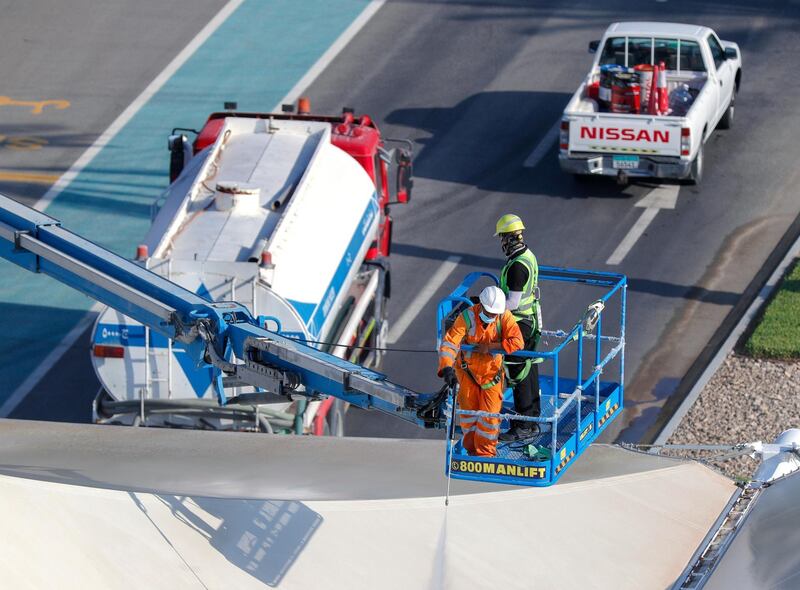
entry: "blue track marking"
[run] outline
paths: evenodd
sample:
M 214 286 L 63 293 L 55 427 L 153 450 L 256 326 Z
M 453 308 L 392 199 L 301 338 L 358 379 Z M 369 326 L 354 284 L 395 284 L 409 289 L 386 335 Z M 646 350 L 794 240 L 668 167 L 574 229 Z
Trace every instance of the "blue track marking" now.
M 237 101 L 240 111 L 268 111 L 283 98 L 368 4 L 368 0 L 270 0 L 246 0 L 216 31 L 45 210 L 67 228 L 124 256 L 131 256 L 150 226 L 150 205 L 168 184 L 168 154 L 165 140 L 173 127 L 200 128 L 209 113 L 222 109 L 223 101 Z M 0 344 L 0 404 L 5 401 L 94 303 L 90 299 L 41 275 L 32 275 L 3 260 L 0 264 L 0 303 L 4 312 L 4 336 Z

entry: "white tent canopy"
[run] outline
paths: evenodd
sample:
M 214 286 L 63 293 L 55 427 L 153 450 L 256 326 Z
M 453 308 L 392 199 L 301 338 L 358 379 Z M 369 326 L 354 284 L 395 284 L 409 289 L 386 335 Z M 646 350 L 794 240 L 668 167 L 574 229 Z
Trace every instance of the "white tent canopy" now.
M 637 453 L 610 446 L 593 445 L 552 488 L 514 488 L 454 481 L 450 508 L 444 509 L 443 441 L 312 438 L 0 421 L 0 516 L 7 532 L 0 542 L 0 582 L 4 587 L 159 588 L 465 588 L 667 588 L 676 580 L 735 489 L 730 481 L 699 464 Z

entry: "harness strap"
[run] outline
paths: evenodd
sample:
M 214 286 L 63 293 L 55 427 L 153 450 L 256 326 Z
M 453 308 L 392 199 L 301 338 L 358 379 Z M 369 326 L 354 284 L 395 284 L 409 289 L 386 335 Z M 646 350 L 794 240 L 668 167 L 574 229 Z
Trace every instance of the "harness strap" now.
M 481 384 L 469 367 L 462 352 L 460 355 L 460 367 L 473 381 L 477 385 L 483 390 L 487 390 L 502 382 L 505 372 L 504 368 L 501 366 L 494 378 L 485 384 Z
M 533 365 L 542 363 L 544 358 L 526 358 L 521 361 L 514 361 L 504 360 L 505 375 L 509 386 L 514 387 L 523 381 L 527 378 Z M 537 324 L 531 324 L 531 332 L 535 335 L 538 330 Z M 511 368 L 522 367 L 517 374 L 512 376 Z M 535 349 L 538 340 L 538 336 L 534 342 L 532 350 Z
M 526 358 L 524 362 L 518 364 L 522 364 L 522 369 L 514 376 L 511 375 L 509 363 L 504 363 L 505 373 L 509 386 L 513 387 L 525 380 L 530 372 L 532 364 L 532 359 Z
M 487 390 L 502 382 L 505 372 L 503 368 L 499 369 L 494 378 L 485 384 L 481 384 L 480 382 L 469 368 L 462 355 L 462 359 L 460 367 L 473 381 L 477 385 L 483 390 Z
M 502 382 L 506 372 L 502 366 L 498 371 L 494 378 L 485 384 L 481 384 L 469 367 L 467 363 L 463 352 L 460 352 L 460 367 L 473 381 L 477 385 L 483 390 L 489 389 Z M 462 314 L 468 331 L 470 335 L 474 335 L 473 325 L 470 310 L 465 310 Z M 502 340 L 502 322 L 499 314 L 495 321 L 496 331 L 499 339 Z

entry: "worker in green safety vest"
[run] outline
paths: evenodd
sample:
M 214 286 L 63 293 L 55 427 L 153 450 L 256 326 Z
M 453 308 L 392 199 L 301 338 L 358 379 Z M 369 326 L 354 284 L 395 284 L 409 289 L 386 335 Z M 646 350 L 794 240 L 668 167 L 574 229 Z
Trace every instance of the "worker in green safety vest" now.
M 505 214 L 497 221 L 495 235 L 500 237 L 502 250 L 508 259 L 500 274 L 500 288 L 505 293 L 507 309 L 512 312 L 522 333 L 525 343 L 524 350 L 531 351 L 535 350 L 541 335 L 541 312 L 538 296 L 538 266 L 536 258 L 524 242 L 522 233 L 525 227 L 522 221 L 517 215 Z M 513 388 L 515 411 L 524 416 L 538 417 L 541 410 L 538 365 L 533 359 L 509 356 L 505 360 L 507 381 Z M 538 423 L 522 420 L 512 421 L 511 429 L 500 435 L 500 440 L 505 441 L 519 440 L 531 437 L 539 433 Z

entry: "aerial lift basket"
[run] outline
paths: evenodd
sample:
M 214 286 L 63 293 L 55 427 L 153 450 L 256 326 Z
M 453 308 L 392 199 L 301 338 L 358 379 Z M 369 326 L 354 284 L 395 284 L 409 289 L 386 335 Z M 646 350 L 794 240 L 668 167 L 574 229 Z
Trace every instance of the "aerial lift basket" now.
M 548 350 L 516 352 L 513 356 L 530 358 L 553 373 L 540 376 L 541 416 L 533 418 L 514 413 L 512 388 L 505 389 L 502 414 L 451 408 L 455 401 L 451 395 L 446 412 L 448 418 L 447 431 L 460 439 L 459 416 L 465 415 L 501 418 L 503 431 L 510 426 L 510 420 L 537 422 L 541 432 L 528 440 L 498 443 L 496 457 L 469 456 L 459 441 L 447 445 L 445 470 L 452 478 L 528 486 L 549 486 L 556 482 L 570 466 L 623 410 L 623 399 L 626 290 L 626 277 L 620 274 L 544 267 L 539 268 L 540 282 L 555 281 L 604 289 L 600 298 L 589 301 L 585 311 L 570 330 L 543 331 L 544 341 L 556 343 Z M 437 345 L 441 344 L 444 331 L 464 308 L 473 304 L 469 297 L 472 288 L 490 281 L 498 285 L 497 277 L 488 273 L 476 272 L 468 275 L 452 293 L 439 302 L 437 310 Z M 616 328 L 616 335 L 603 333 L 612 326 Z M 613 376 L 614 381 L 604 379 L 604 374 Z M 454 416 L 457 427 L 450 428 Z M 470 345 L 462 345 L 463 350 L 472 349 Z

